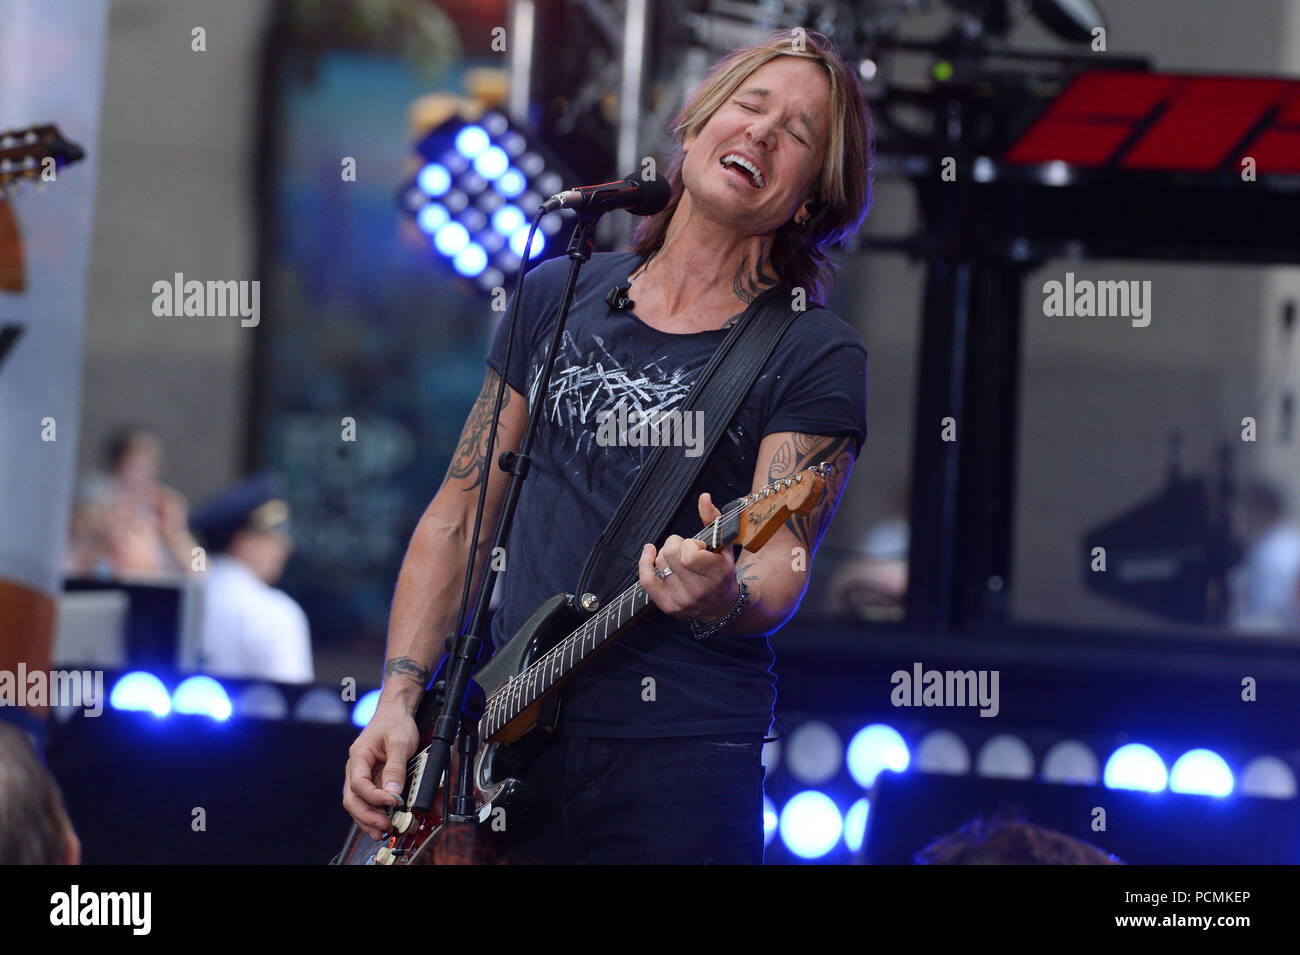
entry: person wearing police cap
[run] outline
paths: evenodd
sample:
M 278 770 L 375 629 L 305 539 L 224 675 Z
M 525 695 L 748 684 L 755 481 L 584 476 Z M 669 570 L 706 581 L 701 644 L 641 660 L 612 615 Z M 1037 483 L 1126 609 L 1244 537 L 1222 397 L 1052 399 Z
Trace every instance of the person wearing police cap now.
M 201 669 L 210 674 L 291 683 L 312 682 L 314 671 L 308 623 L 305 613 L 292 597 L 273 586 L 280 578 L 293 546 L 288 524 L 289 509 L 276 477 L 261 474 L 225 491 L 191 515 L 191 529 L 208 550 L 203 607 Z

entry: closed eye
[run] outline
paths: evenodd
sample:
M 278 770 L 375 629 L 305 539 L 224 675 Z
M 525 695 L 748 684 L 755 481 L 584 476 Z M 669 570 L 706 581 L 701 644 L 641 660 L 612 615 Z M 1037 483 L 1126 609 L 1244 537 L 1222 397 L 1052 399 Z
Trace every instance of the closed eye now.
M 787 130 L 793 138 L 803 146 L 809 148 L 810 144 L 805 139 L 799 135 L 791 128 L 787 126 Z M 753 113 L 761 112 L 758 109 L 739 101 L 735 101 L 738 106 L 744 110 Z

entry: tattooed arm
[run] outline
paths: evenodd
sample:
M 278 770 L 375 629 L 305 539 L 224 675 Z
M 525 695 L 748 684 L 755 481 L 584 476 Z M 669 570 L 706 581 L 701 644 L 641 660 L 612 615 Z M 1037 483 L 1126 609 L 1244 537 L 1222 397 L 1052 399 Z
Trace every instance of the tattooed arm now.
M 764 436 L 760 446 L 752 491 L 780 478 L 791 476 L 823 461 L 833 465 L 822 498 L 809 514 L 792 516 L 757 553 L 742 551 L 736 566 L 737 576 L 748 583 L 750 598 L 745 612 L 723 632 L 737 636 L 758 636 L 773 632 L 785 623 L 797 608 L 807 588 L 813 556 L 830 523 L 854 462 L 853 440 L 846 437 L 827 437 L 791 432 L 780 432 Z
M 475 569 L 476 580 L 491 547 L 491 535 L 510 475 L 493 466 L 486 475 L 484 458 L 499 376 L 489 368 L 481 391 L 469 414 L 442 485 L 422 517 L 412 537 L 400 571 L 390 617 L 388 649 L 381 700 L 398 699 L 413 711 L 432 671 L 441 660 L 443 639 L 455 628 L 463 584 L 463 575 L 480 487 L 486 477 L 488 490 Z M 504 450 L 519 450 L 526 424 L 526 401 L 507 384 L 493 456 Z
M 469 415 L 445 479 L 415 529 L 401 567 L 390 616 L 388 647 L 383 686 L 374 716 L 350 748 L 342 804 L 364 830 L 375 838 L 388 825 L 384 812 L 402 788 L 406 762 L 419 744 L 413 716 L 431 674 L 444 655 L 443 638 L 456 626 L 467 556 L 480 486 L 487 481 L 483 528 L 494 528 L 509 476 L 494 466 L 486 470 L 484 458 L 500 376 L 489 369 L 481 391 Z M 519 449 L 527 419 L 525 400 L 507 385 L 497 429 L 494 452 Z M 492 544 L 490 535 L 483 535 L 475 561 L 476 580 Z

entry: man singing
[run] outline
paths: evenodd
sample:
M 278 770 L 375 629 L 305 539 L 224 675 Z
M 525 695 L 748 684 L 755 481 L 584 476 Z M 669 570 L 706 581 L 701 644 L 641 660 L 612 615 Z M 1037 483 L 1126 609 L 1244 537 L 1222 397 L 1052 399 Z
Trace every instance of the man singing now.
M 648 541 L 640 557 L 639 581 L 656 606 L 564 685 L 558 727 L 530 769 L 527 781 L 541 802 L 529 824 L 507 829 L 510 861 L 533 863 L 762 863 L 763 739 L 772 722 L 776 695 L 769 636 L 791 617 L 806 590 L 810 565 L 866 434 L 866 350 L 854 329 L 817 304 L 833 278 L 825 248 L 856 232 L 870 207 L 871 121 L 854 75 L 823 36 L 791 30 L 727 56 L 694 94 L 673 127 L 682 148 L 670 167 L 671 203 L 641 225 L 631 251 L 594 255 L 583 269 L 546 395 L 535 391 L 569 263 L 559 258 L 536 267 L 524 284 L 514 351 L 506 366 L 504 321 L 487 358 L 489 369 L 448 472 L 414 533 L 401 568 L 391 614 L 385 681 L 374 717 L 350 749 L 343 803 L 362 829 L 376 838 L 389 827 L 385 811 L 400 801 L 406 763 L 419 743 L 413 713 L 443 653 L 443 637 L 454 629 L 480 483 L 488 484 L 484 527 L 494 526 L 509 475 L 483 463 L 499 375 L 509 386 L 496 430 L 497 448 L 519 450 L 532 401 L 544 411 L 507 549 L 504 597 L 492 625 L 492 640 L 499 648 L 546 597 L 573 589 L 581 566 L 652 449 L 596 438 L 609 414 L 656 418 L 679 404 L 726 334 L 757 296 L 777 284 L 810 302 L 785 335 L 723 434 L 661 544 Z M 834 466 L 822 500 L 809 515 L 793 517 L 756 553 L 711 552 L 690 537 L 720 514 L 717 505 L 821 462 Z M 475 559 L 477 576 L 489 555 L 490 535 L 484 533 Z M 608 292 L 629 285 L 624 309 Z

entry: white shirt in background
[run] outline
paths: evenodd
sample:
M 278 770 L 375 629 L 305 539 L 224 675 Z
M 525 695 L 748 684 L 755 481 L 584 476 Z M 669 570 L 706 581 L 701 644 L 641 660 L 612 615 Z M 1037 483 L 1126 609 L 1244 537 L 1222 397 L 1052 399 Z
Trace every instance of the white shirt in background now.
M 1296 591 L 1300 583 L 1300 532 L 1285 522 L 1278 522 L 1249 547 L 1242 562 L 1233 573 L 1234 605 L 1232 615 L 1232 629 L 1245 632 L 1280 632 L 1300 629 L 1300 594 Z
M 307 617 L 297 602 L 287 594 L 264 583 L 244 564 L 223 554 L 211 558 L 205 577 L 201 667 L 204 673 L 241 678 L 255 678 L 284 683 L 309 683 L 315 678 Z

